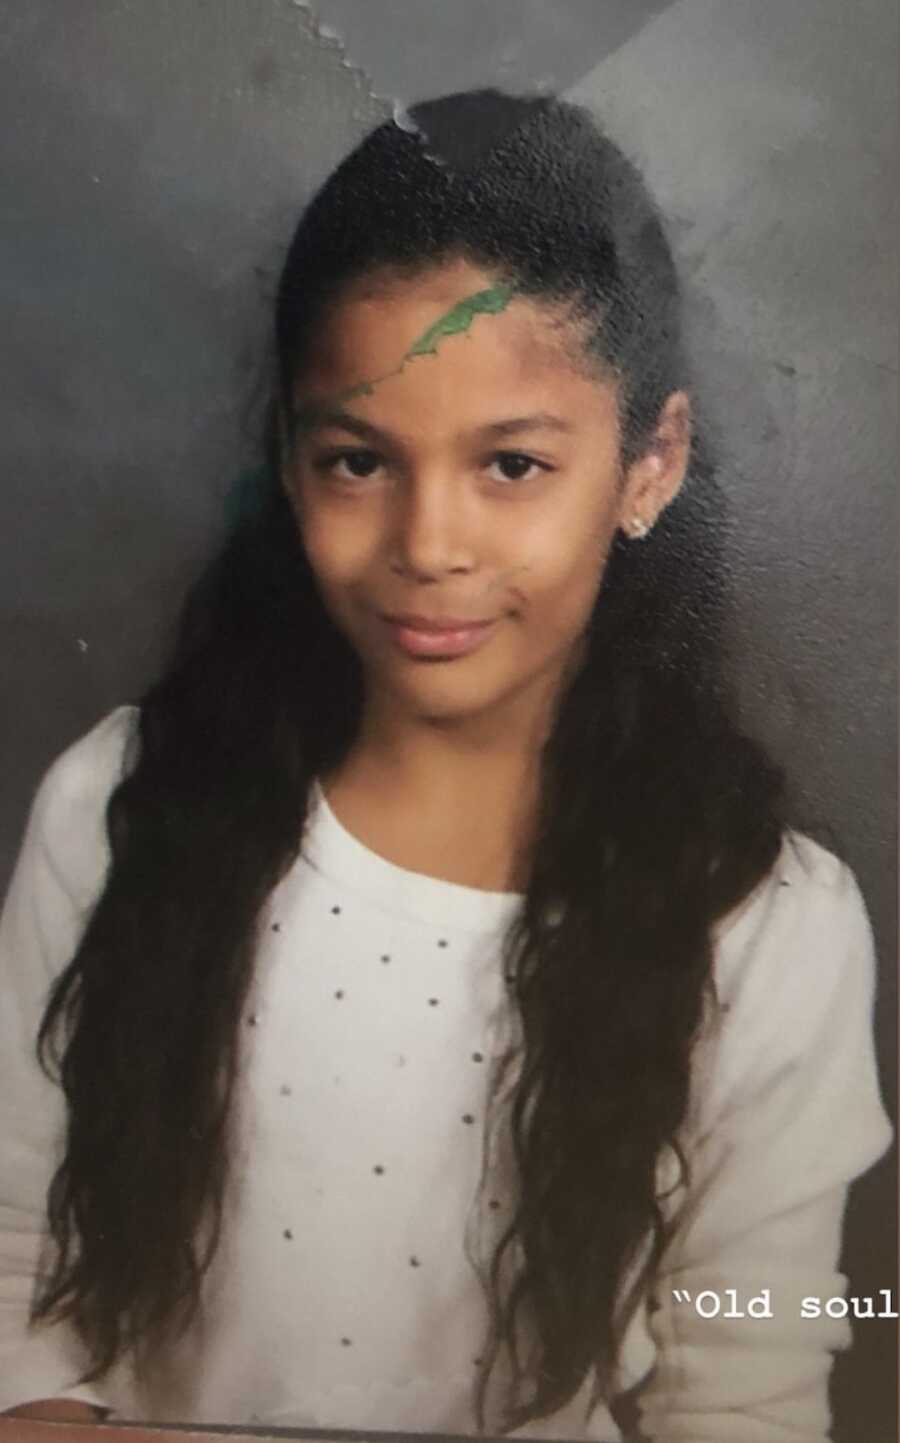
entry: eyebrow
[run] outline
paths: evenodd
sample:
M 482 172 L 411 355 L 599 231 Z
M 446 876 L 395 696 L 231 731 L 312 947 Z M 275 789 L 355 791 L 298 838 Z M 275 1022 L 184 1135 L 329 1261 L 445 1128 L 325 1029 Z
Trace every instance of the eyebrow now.
M 364 440 L 385 444 L 396 440 L 391 433 L 340 407 L 326 404 L 309 403 L 298 408 L 293 417 L 300 431 L 308 433 L 331 426 L 342 429 Z M 574 428 L 570 421 L 547 412 L 537 412 L 528 415 L 497 420 L 478 428 L 475 434 L 481 437 L 495 439 L 541 430 L 548 430 L 563 434 L 571 433 Z

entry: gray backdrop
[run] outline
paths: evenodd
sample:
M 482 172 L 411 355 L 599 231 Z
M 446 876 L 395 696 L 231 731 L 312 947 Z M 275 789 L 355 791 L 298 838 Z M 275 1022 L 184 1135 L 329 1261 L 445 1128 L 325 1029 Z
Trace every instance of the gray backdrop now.
M 320 0 L 101 0 L 63 7 L 51 0 L 0 0 L 0 139 L 7 221 L 0 236 L 3 485 L 0 489 L 0 768 L 0 881 L 6 882 L 33 787 L 52 756 L 114 705 L 135 695 L 156 667 L 184 585 L 219 535 L 223 497 L 250 453 L 246 408 L 262 363 L 268 298 L 298 207 L 362 133 L 396 106 L 472 84 L 555 87 L 590 105 L 644 169 L 669 218 L 684 277 L 701 395 L 719 441 L 734 516 L 735 662 L 746 719 L 790 767 L 799 803 L 856 870 L 870 906 L 882 963 L 878 1027 L 888 1105 L 894 1101 L 896 963 L 896 617 L 893 491 L 897 420 L 896 115 L 897 6 L 890 0 L 656 0 Z M 874 1321 L 858 1323 L 856 1349 L 836 1368 L 837 1438 L 845 1443 L 887 1443 L 896 1436 L 894 1328 Z M 872 1294 L 896 1279 L 894 1156 L 854 1190 L 845 1260 L 853 1294 Z

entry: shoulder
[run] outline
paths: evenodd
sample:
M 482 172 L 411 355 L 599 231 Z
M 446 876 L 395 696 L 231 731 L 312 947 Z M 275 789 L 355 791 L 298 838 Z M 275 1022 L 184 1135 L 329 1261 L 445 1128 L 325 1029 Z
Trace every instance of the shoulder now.
M 721 929 L 716 946 L 716 981 L 724 1001 L 734 1000 L 734 994 L 753 982 L 801 986 L 811 985 L 844 968 L 864 965 L 871 948 L 871 931 L 867 908 L 853 870 L 833 853 L 802 832 L 786 831 L 775 864 L 744 904 L 735 911 L 732 922 Z M 848 962 L 848 953 L 858 959 Z
M 807 836 L 792 831 L 784 836 L 776 863 L 734 923 L 723 931 L 714 950 L 714 978 L 719 1007 L 711 1008 L 695 1049 L 688 1130 L 696 1144 L 712 1146 L 739 1168 L 743 1157 L 749 1169 L 747 1187 L 757 1188 L 768 1167 L 772 1198 L 810 1198 L 860 1175 L 880 1157 L 892 1141 L 893 1131 L 883 1103 L 874 1043 L 873 1016 L 876 986 L 876 957 L 870 918 L 857 880 L 850 866 Z
M 34 811 L 46 829 L 55 830 L 66 823 L 80 821 L 103 806 L 127 767 L 131 745 L 136 736 L 138 709 L 132 706 L 120 706 L 109 713 L 59 755 L 45 772 L 35 796 Z
M 721 1011 L 717 1020 L 722 1043 L 719 1054 L 722 1085 L 737 1081 L 740 1074 L 759 1076 L 836 1044 L 854 1028 L 859 1042 L 870 1025 L 876 978 L 875 948 L 869 916 L 856 876 L 844 861 L 802 832 L 785 832 L 776 864 L 719 937 L 714 950 L 714 978 Z
M 61 753 L 45 772 L 34 797 L 26 838 L 26 846 L 41 848 L 60 879 L 73 894 L 79 895 L 94 888 L 98 866 L 104 865 L 107 858 L 105 815 L 108 799 L 129 766 L 137 735 L 138 708 L 120 705 Z

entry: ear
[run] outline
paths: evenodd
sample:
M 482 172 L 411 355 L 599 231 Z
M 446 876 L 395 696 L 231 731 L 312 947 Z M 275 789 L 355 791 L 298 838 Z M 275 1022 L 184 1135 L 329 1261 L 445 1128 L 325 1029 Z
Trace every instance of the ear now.
M 671 393 L 661 411 L 651 443 L 643 455 L 627 469 L 620 505 L 618 523 L 627 536 L 637 539 L 647 534 L 663 511 L 678 494 L 686 474 L 690 455 L 691 435 L 691 408 L 688 393 L 682 390 Z

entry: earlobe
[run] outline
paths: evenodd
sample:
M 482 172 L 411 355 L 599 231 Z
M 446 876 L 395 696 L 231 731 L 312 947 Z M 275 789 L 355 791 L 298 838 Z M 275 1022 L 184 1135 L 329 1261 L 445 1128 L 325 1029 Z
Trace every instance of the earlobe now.
M 631 539 L 643 539 L 650 531 L 661 514 L 679 493 L 687 471 L 690 448 L 691 425 L 689 400 L 686 393 L 673 393 L 666 405 L 652 445 L 645 455 L 635 462 L 630 473 L 622 513 L 622 529 Z
M 637 540 L 645 539 L 652 529 L 652 523 L 647 523 L 640 515 L 635 515 L 625 527 L 626 533 L 630 539 Z
M 643 540 L 651 531 L 659 515 L 671 499 L 666 495 L 664 459 L 656 453 L 644 457 L 633 469 L 622 508 L 620 526 L 629 539 Z

